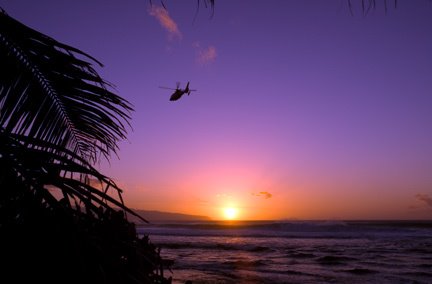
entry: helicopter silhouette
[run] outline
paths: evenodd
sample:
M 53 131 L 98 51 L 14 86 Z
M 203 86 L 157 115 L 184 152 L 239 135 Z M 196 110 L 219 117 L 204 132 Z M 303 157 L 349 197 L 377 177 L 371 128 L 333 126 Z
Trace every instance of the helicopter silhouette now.
M 197 90 L 189 89 L 189 85 L 190 83 L 189 81 L 184 89 L 181 89 L 180 86 L 180 82 L 177 82 L 176 87 L 177 88 L 160 87 L 158 88 L 174 90 L 174 93 L 171 95 L 170 100 L 171 101 L 175 101 L 179 99 L 185 94 L 191 95 L 190 94 L 191 92 Z

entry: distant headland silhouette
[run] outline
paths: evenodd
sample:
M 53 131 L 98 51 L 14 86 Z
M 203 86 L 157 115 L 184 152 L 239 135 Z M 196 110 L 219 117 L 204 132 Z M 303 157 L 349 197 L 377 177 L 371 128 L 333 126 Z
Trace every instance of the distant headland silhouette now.
M 192 215 L 179 213 L 159 211 L 153 210 L 145 210 L 133 209 L 135 213 L 139 215 L 150 222 L 171 221 L 210 221 L 211 219 L 210 217 L 197 215 Z M 128 214 L 128 220 L 137 224 L 145 223 L 143 221 L 135 216 Z

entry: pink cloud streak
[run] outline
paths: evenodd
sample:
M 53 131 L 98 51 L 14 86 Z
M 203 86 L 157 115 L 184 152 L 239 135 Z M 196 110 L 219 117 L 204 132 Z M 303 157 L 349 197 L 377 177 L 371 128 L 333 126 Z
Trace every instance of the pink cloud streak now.
M 167 10 L 162 7 L 154 5 L 149 10 L 149 14 L 157 19 L 164 29 L 168 32 L 169 38 L 170 40 L 175 38 L 180 39 L 182 38 L 182 35 L 177 25 L 173 19 L 170 16 Z
M 197 62 L 201 64 L 204 64 L 212 62 L 216 59 L 217 54 L 216 49 L 214 46 L 209 46 L 206 48 L 202 48 L 198 42 L 197 42 L 192 45 L 197 49 Z

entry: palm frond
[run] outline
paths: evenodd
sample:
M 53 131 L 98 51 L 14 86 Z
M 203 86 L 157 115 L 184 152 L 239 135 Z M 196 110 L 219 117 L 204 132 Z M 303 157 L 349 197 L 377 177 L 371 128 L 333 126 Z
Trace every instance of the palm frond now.
M 107 187 L 122 193 L 115 183 L 92 168 L 88 162 L 71 151 L 62 149 L 56 145 L 25 136 L 7 133 L 0 129 L 0 212 L 0 234 L 3 240 L 0 244 L 1 256 L 5 273 L 20 283 L 24 281 L 16 271 L 27 270 L 35 280 L 47 283 L 67 283 L 90 282 L 111 284 L 120 283 L 130 284 L 143 283 L 171 283 L 170 279 L 164 278 L 162 269 L 165 264 L 157 247 L 150 243 L 148 237 L 138 238 L 134 225 L 126 220 L 125 211 L 140 218 L 120 201 L 107 194 Z M 104 186 L 99 188 L 92 184 L 91 180 L 96 180 Z
M 361 12 L 363 16 L 365 16 L 372 10 L 378 9 L 377 8 L 377 1 L 375 0 L 358 0 L 356 4 L 357 4 L 358 8 Z M 388 0 L 382 0 L 384 11 L 387 15 L 388 9 L 388 7 L 392 2 L 394 7 L 396 10 L 398 6 L 398 1 L 396 0 L 390 0 L 388 4 Z M 354 15 L 354 6 L 355 6 L 352 2 L 352 0 L 346 0 L 347 2 L 349 11 L 352 16 Z
M 71 208 L 73 203 L 83 206 L 87 214 L 100 214 L 101 210 L 106 211 L 122 210 L 135 216 L 146 222 L 147 221 L 125 206 L 121 198 L 121 190 L 112 180 L 98 172 L 84 159 L 73 152 L 42 140 L 15 134 L 8 134 L 0 129 L 0 160 L 3 169 L 7 169 L 14 182 L 18 181 L 42 198 L 41 202 L 49 207 L 56 207 L 59 197 L 65 198 L 66 203 Z M 8 183 L 3 172 L 1 184 L 2 188 L 6 188 Z M 115 199 L 108 192 L 108 188 L 118 194 L 119 199 Z M 98 181 L 99 186 L 95 186 L 93 181 Z
M 65 147 L 87 160 L 93 162 L 97 160 L 99 152 L 106 157 L 118 150 L 117 141 L 126 138 L 126 129 L 129 125 L 131 106 L 127 101 L 110 91 L 111 85 L 103 80 L 94 69 L 92 64 L 98 64 L 102 66 L 96 59 L 78 49 L 59 42 L 20 23 L 4 13 L 0 12 L 0 127 L 11 133 L 22 134 Z

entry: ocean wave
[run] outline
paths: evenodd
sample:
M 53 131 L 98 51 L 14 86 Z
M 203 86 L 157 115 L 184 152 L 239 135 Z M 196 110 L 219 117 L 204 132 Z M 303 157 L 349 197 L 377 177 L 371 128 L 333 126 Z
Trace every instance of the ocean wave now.
M 260 245 L 254 245 L 241 243 L 231 244 L 223 243 L 219 243 L 210 241 L 208 242 L 159 242 L 158 245 L 163 248 L 172 249 L 196 249 L 205 250 L 228 251 L 243 251 L 255 253 L 271 252 L 273 249 L 269 247 Z
M 238 260 L 234 261 L 226 261 L 222 263 L 225 265 L 233 266 L 233 267 L 245 269 L 246 268 L 252 268 L 250 267 L 256 268 L 256 267 L 265 265 L 264 261 L 260 260 Z
M 311 253 L 295 252 L 296 253 L 291 253 L 286 256 L 289 257 L 302 259 L 309 258 L 315 258 L 316 256 L 315 254 Z
M 343 270 L 343 272 L 346 272 L 351 274 L 360 275 L 373 274 L 378 273 L 378 271 L 370 269 L 364 268 L 355 268 L 351 269 Z
M 330 283 L 402 283 L 432 283 L 431 263 L 432 229 L 409 227 L 405 224 L 395 226 L 372 223 L 306 222 L 250 223 L 244 222 L 240 225 L 198 224 L 177 224 L 167 227 L 161 224 L 138 228 L 140 233 L 150 233 L 152 241 L 160 247 L 162 256 L 174 260 L 173 271 L 178 270 L 199 272 L 206 275 L 213 280 L 218 276 L 222 283 Z M 200 277 L 193 276 L 194 282 Z M 233 282 L 225 282 L 226 278 Z
M 327 255 L 328 256 L 323 256 L 318 258 L 317 261 L 318 263 L 326 265 L 344 265 L 351 261 L 355 261 L 358 259 L 354 258 L 345 256 L 341 256 Z
M 139 234 L 155 235 L 192 236 L 229 236 L 252 237 L 274 237 L 297 238 L 376 238 L 406 236 L 425 237 L 429 238 L 432 234 L 432 227 L 428 228 L 428 222 L 417 223 L 401 222 L 390 222 L 386 223 L 382 221 L 377 222 L 367 221 L 369 222 L 351 221 L 347 222 L 323 221 L 297 221 L 293 222 L 271 221 L 241 221 L 237 222 L 204 222 L 192 223 L 184 222 L 164 224 L 141 225 L 137 227 Z

